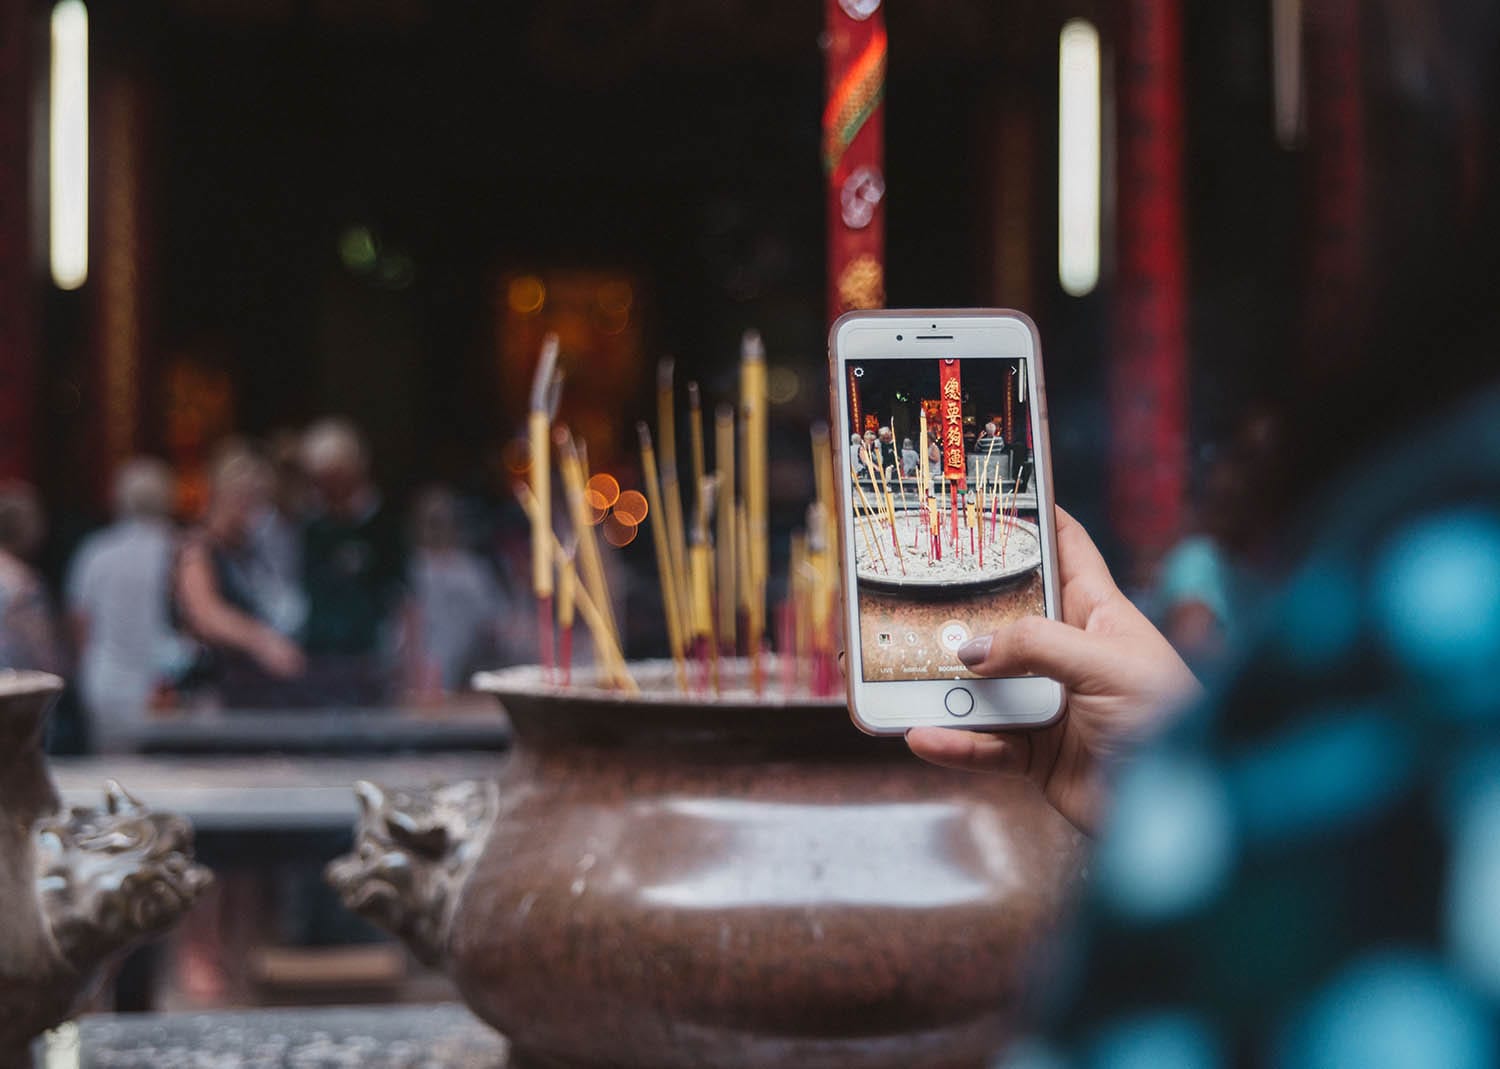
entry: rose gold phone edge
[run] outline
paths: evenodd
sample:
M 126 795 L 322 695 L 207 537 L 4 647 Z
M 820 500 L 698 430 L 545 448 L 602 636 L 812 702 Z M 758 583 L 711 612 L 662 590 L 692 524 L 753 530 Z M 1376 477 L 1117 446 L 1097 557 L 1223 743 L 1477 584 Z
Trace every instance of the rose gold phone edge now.
M 850 634 L 849 621 L 858 619 L 857 593 L 852 592 L 847 540 L 850 536 L 845 518 L 850 512 L 848 481 L 848 436 L 842 412 L 842 362 L 836 343 L 845 323 L 856 320 L 898 320 L 915 322 L 922 319 L 982 318 L 1003 319 L 1020 324 L 1030 336 L 1031 346 L 1028 374 L 1032 376 L 1037 410 L 1032 415 L 1033 447 L 1041 461 L 1036 477 L 1041 494 L 1037 510 L 1044 562 L 1052 581 L 1044 581 L 1044 604 L 1048 617 L 1060 619 L 1060 605 L 1055 508 L 1050 445 L 1050 426 L 1040 334 L 1030 316 L 1017 310 L 1000 308 L 897 309 L 856 310 L 843 313 L 830 326 L 828 341 L 830 439 L 840 471 L 836 472 L 835 493 L 840 512 L 838 518 L 840 596 L 846 651 L 859 639 L 858 633 Z M 846 703 L 853 725 L 867 735 L 886 737 L 903 735 L 918 724 L 894 725 L 872 722 L 861 715 L 857 694 L 859 687 L 877 685 L 863 680 L 862 658 L 845 654 Z M 978 731 L 1034 730 L 1054 725 L 1066 709 L 1066 691 L 1058 684 L 1056 708 L 1043 718 L 1011 723 L 966 724 L 960 721 L 931 725 Z M 856 660 L 861 670 L 854 671 Z

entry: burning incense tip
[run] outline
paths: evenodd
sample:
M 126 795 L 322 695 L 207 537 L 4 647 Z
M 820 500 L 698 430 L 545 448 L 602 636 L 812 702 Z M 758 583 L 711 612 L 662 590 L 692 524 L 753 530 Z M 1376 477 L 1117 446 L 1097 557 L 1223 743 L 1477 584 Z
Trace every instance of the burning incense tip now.
M 669 391 L 673 388 L 674 374 L 674 362 L 672 358 L 663 358 L 658 362 L 657 375 L 658 390 Z
M 741 351 L 742 360 L 763 362 L 765 358 L 765 349 L 760 333 L 755 330 L 746 330 L 742 336 Z
M 637 430 L 640 442 L 643 447 L 649 447 L 652 443 L 652 438 L 648 424 L 644 421 L 637 421 Z
M 687 385 L 687 390 L 690 407 L 695 410 L 699 409 L 701 406 L 699 384 L 694 381 L 690 381 Z

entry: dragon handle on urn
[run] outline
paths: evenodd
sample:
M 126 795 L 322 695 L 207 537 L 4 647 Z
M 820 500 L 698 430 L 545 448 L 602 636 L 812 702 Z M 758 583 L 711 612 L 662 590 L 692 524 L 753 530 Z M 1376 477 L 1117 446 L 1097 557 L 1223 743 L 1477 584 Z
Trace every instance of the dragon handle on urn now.
M 105 787 L 105 809 L 74 808 L 43 820 L 36 829 L 38 896 L 55 945 L 71 966 L 82 971 L 140 940 L 164 933 L 184 913 L 212 880 L 207 869 L 192 862 L 192 829 L 181 816 L 151 812 L 112 780 Z
M 487 838 L 498 809 L 498 786 L 492 781 L 465 781 L 423 790 L 389 790 L 364 780 L 355 785 L 361 811 L 353 852 L 329 864 L 327 877 L 346 907 L 401 938 L 418 958 L 428 965 L 441 965 L 447 954 L 448 940 L 459 895 Z
M 165 931 L 187 911 L 212 878 L 206 869 L 192 862 L 192 830 L 184 818 L 148 810 L 112 781 L 106 788 L 103 808 L 62 809 L 42 751 L 42 725 L 63 684 L 57 677 L 35 672 L 0 672 L 0 905 L 0 1069 L 29 1064 L 30 1039 L 70 1016 L 110 963 L 140 941 Z

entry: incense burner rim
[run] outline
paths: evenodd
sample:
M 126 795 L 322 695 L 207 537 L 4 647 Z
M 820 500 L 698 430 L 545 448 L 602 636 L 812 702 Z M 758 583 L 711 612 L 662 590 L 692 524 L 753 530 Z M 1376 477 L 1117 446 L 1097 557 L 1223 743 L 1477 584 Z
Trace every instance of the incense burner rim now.
M 597 685 L 601 673 L 594 667 L 575 669 L 571 684 L 549 682 L 541 665 L 529 664 L 476 673 L 470 682 L 475 690 L 493 695 L 503 704 L 508 696 L 531 700 L 552 698 L 623 706 L 678 707 L 708 707 L 716 711 L 776 708 L 783 709 L 818 707 L 833 710 L 847 709 L 843 692 L 819 697 L 800 690 L 787 695 L 781 675 L 781 660 L 769 654 L 762 661 L 766 682 L 760 695 L 740 685 L 717 695 L 711 685 L 700 685 L 702 667 L 691 663 L 688 668 L 692 682 L 686 691 L 676 688 L 673 660 L 664 658 L 633 661 L 627 663 L 642 689 L 636 694 Z M 746 657 L 722 658 L 720 665 L 730 665 L 742 681 L 750 663 Z
M 65 686 L 64 680 L 55 674 L 29 669 L 0 669 L 0 698 L 29 694 L 53 693 L 60 692 Z

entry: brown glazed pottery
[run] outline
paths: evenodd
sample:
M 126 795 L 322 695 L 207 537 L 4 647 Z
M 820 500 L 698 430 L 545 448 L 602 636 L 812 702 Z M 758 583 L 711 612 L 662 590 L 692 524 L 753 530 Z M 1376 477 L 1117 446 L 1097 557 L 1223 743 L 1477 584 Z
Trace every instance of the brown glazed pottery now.
M 451 784 L 419 795 L 359 787 L 364 814 L 354 853 L 331 866 L 330 877 L 349 905 L 404 936 L 418 953 L 448 970 L 474 1012 L 509 1037 L 517 1065 L 528 1067 L 952 1067 L 985 1065 L 1011 1034 L 1035 949 L 1058 918 L 1080 859 L 1079 837 L 1027 781 L 938 770 L 913 759 L 900 739 L 869 738 L 852 727 L 842 701 L 739 694 L 696 699 L 666 690 L 671 670 L 658 662 L 634 666 L 643 696 L 545 685 L 532 666 L 484 675 L 475 684 L 499 697 L 514 724 L 515 746 L 489 784 Z
M 0 672 L 0 906 L 0 1069 L 30 1065 L 29 1041 L 71 1014 L 110 962 L 146 937 L 160 933 L 178 919 L 211 879 L 205 869 L 191 863 L 191 828 L 182 818 L 148 811 L 112 782 L 105 789 L 105 809 L 62 811 L 42 755 L 42 724 L 63 683 L 57 677 L 37 672 Z

